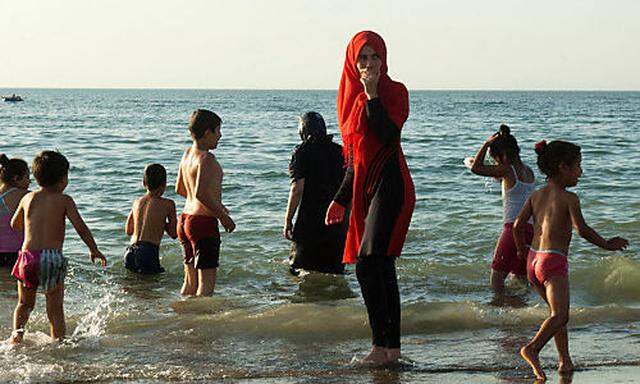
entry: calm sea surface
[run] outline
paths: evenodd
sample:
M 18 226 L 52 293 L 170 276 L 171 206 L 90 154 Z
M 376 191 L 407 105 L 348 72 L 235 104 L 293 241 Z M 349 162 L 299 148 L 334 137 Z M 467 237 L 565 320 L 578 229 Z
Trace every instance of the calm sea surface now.
M 337 133 L 334 91 L 86 90 L 21 90 L 25 103 L 0 103 L 0 152 L 29 161 L 42 149 L 60 149 L 72 163 L 68 193 L 73 197 L 111 265 L 105 270 L 90 264 L 85 247 L 70 227 L 64 249 L 70 264 L 66 295 L 69 341 L 61 345 L 48 343 L 48 324 L 41 295 L 28 325 L 27 343 L 16 350 L 0 344 L 0 382 L 90 381 L 119 382 L 134 380 L 147 383 L 226 379 L 235 382 L 311 383 L 370 382 L 531 382 L 531 375 L 516 352 L 534 333 L 547 311 L 537 296 L 523 293 L 527 303 L 521 307 L 496 307 L 489 305 L 488 274 L 493 248 L 501 227 L 501 200 L 499 184 L 470 174 L 462 162 L 504 121 L 520 141 L 524 161 L 536 170 L 533 144 L 541 139 L 566 139 L 582 146 L 584 174 L 576 188 L 588 223 L 606 237 L 619 235 L 630 239 L 631 247 L 623 253 L 609 253 L 575 237 L 570 252 L 572 311 L 570 327 L 571 350 L 576 363 L 588 372 L 619 367 L 640 373 L 640 220 L 640 92 L 411 92 L 411 115 L 403 130 L 403 145 L 416 186 L 417 205 L 398 271 L 403 307 L 403 364 L 400 369 L 370 370 L 351 365 L 352 358 L 362 356 L 370 343 L 365 311 L 352 267 L 345 277 L 311 275 L 296 279 L 287 273 L 288 242 L 280 236 L 289 183 L 286 171 L 292 148 L 297 144 L 297 116 L 312 109 L 323 114 L 332 133 Z M 179 243 L 165 237 L 161 249 L 164 276 L 142 278 L 126 272 L 120 256 L 128 241 L 123 229 L 132 200 L 142 193 L 143 166 L 156 161 L 168 168 L 170 185 L 166 195 L 184 204 L 172 191 L 180 155 L 189 142 L 186 122 L 195 108 L 210 108 L 223 118 L 222 140 L 215 153 L 224 169 L 223 199 L 238 226 L 234 234 L 224 234 L 216 297 L 184 300 L 178 293 L 183 274 Z M 11 333 L 11 314 L 16 301 L 15 283 L 6 270 L 0 274 L 0 339 Z M 543 351 L 542 360 L 552 371 L 557 359 L 552 343 Z

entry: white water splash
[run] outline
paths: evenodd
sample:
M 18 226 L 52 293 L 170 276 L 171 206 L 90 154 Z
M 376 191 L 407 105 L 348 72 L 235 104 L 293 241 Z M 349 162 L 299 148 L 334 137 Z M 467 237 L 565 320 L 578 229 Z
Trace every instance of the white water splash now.
M 84 339 L 97 340 L 106 333 L 106 322 L 114 312 L 111 305 L 116 303 L 116 299 L 112 292 L 107 292 L 98 302 L 95 308 L 80 319 L 71 337 L 72 340 L 79 339 Z

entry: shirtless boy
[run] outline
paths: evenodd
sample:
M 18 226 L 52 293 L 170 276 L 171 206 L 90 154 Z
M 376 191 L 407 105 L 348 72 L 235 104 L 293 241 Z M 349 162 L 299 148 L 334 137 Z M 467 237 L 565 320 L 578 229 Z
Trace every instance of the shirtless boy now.
M 43 151 L 33 161 L 32 170 L 40 189 L 25 195 L 21 201 L 12 219 L 11 226 L 16 230 L 24 230 L 24 241 L 16 263 L 11 274 L 18 279 L 18 300 L 13 319 L 13 332 L 10 342 L 20 344 L 24 335 L 24 328 L 35 303 L 36 293 L 39 288 L 46 296 L 46 309 L 50 324 L 50 335 L 55 341 L 65 337 L 66 326 L 63 308 L 64 290 L 64 281 L 67 270 L 67 260 L 62 253 L 65 231 L 65 219 L 68 218 L 83 241 L 89 248 L 91 262 L 99 259 L 104 267 L 107 261 L 99 250 L 89 229 L 81 217 L 72 198 L 62 193 L 68 184 L 69 163 L 62 154 L 52 151 Z
M 221 199 L 221 189 L 223 170 L 213 154 L 209 151 L 215 149 L 221 137 L 221 119 L 213 112 L 199 108 L 192 114 L 189 125 L 189 129 L 193 142 L 192 146 L 185 151 L 180 164 L 176 185 L 176 193 L 186 198 L 185 206 L 178 222 L 178 237 L 184 249 L 184 281 L 181 291 L 181 295 L 211 296 L 214 292 L 217 269 L 219 265 L 220 237 L 218 226 L 218 220 L 227 232 L 232 232 L 236 227 Z
M 145 169 L 143 183 L 148 192 L 134 202 L 126 224 L 126 234 L 132 237 L 130 245 L 125 251 L 124 257 L 125 267 L 130 271 L 143 274 L 155 274 L 164 272 L 159 259 L 159 247 L 165 231 L 173 239 L 177 238 L 176 227 L 177 223 L 175 202 L 162 196 L 166 188 L 166 170 L 161 164 L 150 164 Z

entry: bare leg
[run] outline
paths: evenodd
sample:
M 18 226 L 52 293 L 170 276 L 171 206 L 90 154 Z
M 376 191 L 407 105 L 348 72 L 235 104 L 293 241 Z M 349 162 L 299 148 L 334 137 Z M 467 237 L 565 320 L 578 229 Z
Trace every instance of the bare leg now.
M 18 302 L 14 312 L 13 321 L 13 326 L 14 332 L 10 340 L 11 343 L 16 344 L 23 341 L 24 328 L 29 318 L 29 316 L 35 305 L 36 295 L 36 289 L 27 289 L 20 280 L 17 284 L 18 288 Z
M 554 340 L 559 354 L 559 364 L 558 371 L 563 375 L 567 375 L 572 373 L 574 367 L 571 359 L 569 354 L 568 345 L 568 341 L 567 328 L 565 324 L 554 336 Z M 549 303 L 547 299 L 546 292 L 543 288 L 535 285 L 531 285 L 545 301 L 549 306 Z
M 504 281 L 508 275 L 508 273 L 491 269 L 490 282 L 494 295 L 493 303 L 498 304 L 502 301 L 504 297 L 505 291 Z
M 554 339 L 559 356 L 559 363 L 558 370 L 561 375 L 567 375 L 572 373 L 574 368 L 571 358 L 569 354 L 568 341 L 568 337 L 567 328 L 565 324 L 555 335 Z
M 60 283 L 55 287 L 47 292 L 46 293 L 46 307 L 50 325 L 50 335 L 52 339 L 57 340 L 64 338 L 66 331 L 66 326 L 63 307 L 64 295 L 64 284 Z
M 184 280 L 183 285 L 181 291 L 181 295 L 186 296 L 191 296 L 195 295 L 197 290 L 198 284 L 198 279 L 195 268 L 194 269 L 194 264 L 184 264 Z
M 198 269 L 198 286 L 196 296 L 212 296 L 214 292 L 216 281 L 217 268 L 213 268 L 209 269 Z
M 567 324 L 569 312 L 569 282 L 566 276 L 555 277 L 545 282 L 545 286 L 546 300 L 550 307 L 550 315 L 542 324 L 538 332 L 528 345 L 522 348 L 520 352 L 522 356 L 532 368 L 537 378 L 542 380 L 546 380 L 546 376 L 541 367 L 538 356 L 541 350 L 548 342 L 553 337 Z

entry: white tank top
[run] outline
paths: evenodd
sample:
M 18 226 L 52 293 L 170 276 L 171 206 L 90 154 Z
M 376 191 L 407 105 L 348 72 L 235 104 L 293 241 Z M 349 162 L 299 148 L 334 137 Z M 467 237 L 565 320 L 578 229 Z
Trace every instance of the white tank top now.
M 510 166 L 514 174 L 515 182 L 513 187 L 509 189 L 505 189 L 505 184 L 503 181 L 502 186 L 503 208 L 504 209 L 503 220 L 504 223 L 513 223 L 519 214 L 522 208 L 531 194 L 535 191 L 535 181 L 531 183 L 525 183 L 520 181 L 514 167 Z M 532 224 L 532 218 L 528 221 Z

